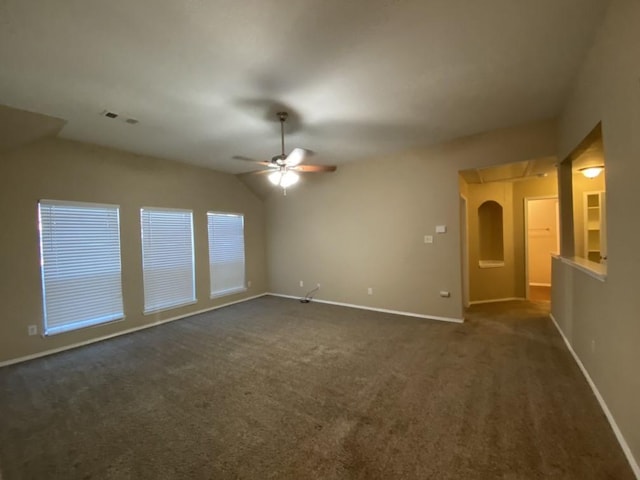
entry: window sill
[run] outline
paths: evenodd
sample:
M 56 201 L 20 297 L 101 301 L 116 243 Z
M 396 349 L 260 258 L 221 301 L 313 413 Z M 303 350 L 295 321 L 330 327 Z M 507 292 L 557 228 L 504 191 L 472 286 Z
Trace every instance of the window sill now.
M 119 314 L 106 319 L 83 321 L 67 325 L 45 328 L 44 326 L 42 336 L 44 338 L 83 329 L 96 327 L 125 320 L 124 314 Z
M 214 299 L 223 297 L 234 294 L 246 292 L 248 288 L 242 287 L 238 288 L 236 288 L 210 294 L 210 299 Z
M 478 264 L 480 269 L 481 268 L 497 268 L 504 267 L 505 263 L 504 261 L 498 260 L 479 260 Z
M 607 268 L 606 264 L 602 264 L 591 261 L 581 257 L 563 257 L 555 255 L 553 257 L 559 260 L 563 263 L 583 272 L 592 277 L 602 282 L 606 281 L 607 275 Z
M 147 310 L 142 311 L 145 316 L 146 315 L 154 314 L 166 311 L 175 309 L 181 307 L 192 305 L 197 303 L 197 299 L 183 303 L 176 304 L 172 305 L 168 305 Z

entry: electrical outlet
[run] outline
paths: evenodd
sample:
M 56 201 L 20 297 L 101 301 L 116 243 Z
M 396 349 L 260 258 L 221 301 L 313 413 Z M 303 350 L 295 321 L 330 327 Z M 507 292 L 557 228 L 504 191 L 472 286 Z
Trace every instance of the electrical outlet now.
M 441 291 L 440 290 L 439 295 L 444 298 L 449 298 L 451 295 L 449 291 Z
M 431 235 L 425 235 L 424 238 L 424 243 L 427 244 L 432 244 L 433 242 L 433 236 Z
M 247 282 L 247 288 L 250 288 L 252 285 L 252 281 L 250 280 L 248 281 Z
M 447 232 L 447 228 L 446 225 L 438 225 L 435 227 L 436 233 L 441 234 L 445 233 Z
M 373 295 L 373 288 L 371 287 L 370 286 L 367 290 L 368 295 Z
M 36 325 L 29 325 L 28 328 L 28 334 L 29 336 L 33 336 L 38 334 L 38 329 Z
M 591 343 L 591 352 L 594 353 L 595 353 L 596 345 L 595 339 L 594 341 L 592 338 Z
M 304 283 L 303 280 L 300 280 L 299 282 L 299 286 L 302 287 L 304 287 Z

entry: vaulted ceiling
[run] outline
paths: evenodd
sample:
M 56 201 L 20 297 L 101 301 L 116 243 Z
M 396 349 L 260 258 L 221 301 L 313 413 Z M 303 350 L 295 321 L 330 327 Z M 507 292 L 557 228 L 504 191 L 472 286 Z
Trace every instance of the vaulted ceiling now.
M 279 152 L 279 126 L 275 113 L 282 108 L 291 112 L 287 128 L 287 150 L 299 145 L 317 152 L 313 163 L 341 163 L 558 115 L 604 13 L 606 0 L 189 0 L 70 0 L 58 3 L 47 0 L 1 0 L 0 5 L 0 104 L 66 120 L 59 136 L 201 165 L 234 173 L 250 170 L 253 165 L 232 158 L 235 154 L 265 160 Z M 120 114 L 115 120 L 101 115 L 105 110 Z

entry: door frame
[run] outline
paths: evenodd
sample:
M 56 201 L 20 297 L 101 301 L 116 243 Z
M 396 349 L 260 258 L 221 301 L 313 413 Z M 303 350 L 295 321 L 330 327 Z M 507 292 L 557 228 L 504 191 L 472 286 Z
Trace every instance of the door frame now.
M 524 270 L 525 296 L 527 300 L 530 298 L 529 279 L 529 238 L 528 240 L 529 232 L 528 225 L 529 221 L 528 216 L 528 207 L 530 201 L 543 200 L 556 200 L 556 234 L 557 236 L 556 241 L 557 251 L 560 247 L 559 202 L 559 195 L 547 195 L 543 196 L 525 197 L 523 205 L 524 211 L 524 262 L 525 266 Z M 559 254 L 558 250 L 555 254 Z
M 470 307 L 470 290 L 469 267 L 469 236 L 468 227 L 469 223 L 468 208 L 468 199 L 464 194 L 460 193 L 460 208 L 461 256 L 461 260 L 462 300 L 464 309 Z

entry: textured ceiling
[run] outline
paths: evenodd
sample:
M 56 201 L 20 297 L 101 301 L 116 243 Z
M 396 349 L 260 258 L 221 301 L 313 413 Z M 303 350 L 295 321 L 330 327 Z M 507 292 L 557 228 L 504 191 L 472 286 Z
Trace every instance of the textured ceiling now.
M 291 112 L 286 150 L 299 146 L 316 151 L 315 163 L 341 163 L 558 115 L 569 92 L 569 87 L 600 23 L 607 2 L 603 0 L 277 0 L 64 0 L 0 0 L 0 103 L 67 121 L 59 136 L 187 162 L 235 173 L 251 169 L 251 164 L 230 158 L 237 155 L 266 159 L 279 152 L 279 127 L 274 113 L 283 107 Z M 141 122 L 133 125 L 99 116 L 105 108 Z
M 470 184 L 476 184 L 507 181 L 510 182 L 557 175 L 556 165 L 558 160 L 554 157 L 545 157 L 542 158 L 483 168 L 479 168 L 460 171 L 460 174 L 465 181 Z

